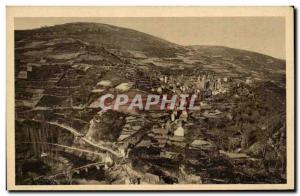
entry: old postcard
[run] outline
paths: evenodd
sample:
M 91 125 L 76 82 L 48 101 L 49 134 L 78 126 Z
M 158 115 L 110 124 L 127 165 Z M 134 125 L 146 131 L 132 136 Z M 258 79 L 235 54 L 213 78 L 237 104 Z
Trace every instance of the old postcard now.
M 294 190 L 294 52 L 293 7 L 12 7 L 7 8 L 7 190 L 171 190 Z

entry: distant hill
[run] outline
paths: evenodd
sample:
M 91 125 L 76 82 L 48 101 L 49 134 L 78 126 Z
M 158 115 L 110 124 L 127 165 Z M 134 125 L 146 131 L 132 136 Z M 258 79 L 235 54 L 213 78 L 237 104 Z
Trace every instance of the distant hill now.
M 198 45 L 194 45 L 192 46 L 188 46 L 188 48 L 194 49 L 204 54 L 212 56 L 221 56 L 229 58 L 233 58 L 247 61 L 247 60 L 251 59 L 255 61 L 257 62 L 255 63 L 261 63 L 264 65 L 268 64 L 272 64 L 273 68 L 278 69 L 284 69 L 285 67 L 285 61 L 281 59 L 276 58 L 266 55 L 255 52 L 227 47 L 221 46 L 216 46 Z
M 222 74 L 242 76 L 251 76 L 258 79 L 264 79 L 276 81 L 284 85 L 285 81 L 285 61 L 277 58 L 254 52 L 226 47 L 220 46 L 201 46 L 197 45 L 189 46 L 182 46 L 145 33 L 130 29 L 99 23 L 68 23 L 52 26 L 29 30 L 19 30 L 15 31 L 16 46 L 22 49 L 22 44 L 29 43 L 31 48 L 23 49 L 28 52 L 24 53 L 37 57 L 38 52 L 40 57 L 47 55 L 51 57 L 54 52 L 56 56 L 65 53 L 69 53 L 69 55 L 76 55 L 82 46 L 92 46 L 98 48 L 95 55 L 101 56 L 111 62 L 117 62 L 122 58 L 133 60 L 140 65 L 148 65 L 150 64 L 165 68 L 178 67 L 207 70 Z M 55 47 L 51 46 L 50 40 L 62 40 Z M 114 49 L 120 51 L 113 55 L 107 50 Z M 52 47 L 52 52 L 47 52 L 50 46 Z
M 68 24 L 57 25 L 49 27 L 43 27 L 38 29 L 28 30 L 21 30 L 17 31 L 16 40 L 21 39 L 25 37 L 32 36 L 36 39 L 43 40 L 50 38 L 48 37 L 54 38 L 69 37 L 78 39 L 97 45 L 106 46 L 104 47 L 110 48 L 128 50 L 133 50 L 145 52 L 147 55 L 151 56 L 166 57 L 173 56 L 175 52 L 178 52 L 184 50 L 184 47 L 178 45 L 150 35 L 145 33 L 139 32 L 135 30 L 124 28 L 114 26 L 105 24 L 97 23 L 66 23 Z
M 211 68 L 212 66 L 215 72 L 229 71 L 231 73 L 241 75 L 250 75 L 255 78 L 262 79 L 266 79 L 283 84 L 285 84 L 285 60 L 279 59 L 266 55 L 255 52 L 245 50 L 237 49 L 221 46 L 188 46 L 189 51 L 188 53 L 192 56 L 197 57 L 200 59 L 205 59 L 205 63 L 202 65 L 204 68 L 209 66 Z

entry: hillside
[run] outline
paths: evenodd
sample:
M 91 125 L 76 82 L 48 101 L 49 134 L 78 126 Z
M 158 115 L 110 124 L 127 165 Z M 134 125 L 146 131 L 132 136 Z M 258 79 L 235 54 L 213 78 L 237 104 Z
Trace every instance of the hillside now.
M 151 64 L 163 67 L 183 67 L 207 70 L 222 74 L 226 73 L 230 76 L 251 76 L 260 79 L 272 80 L 279 84 L 285 83 L 285 61 L 254 52 L 236 49 L 220 46 L 181 46 L 147 34 L 130 29 L 118 27 L 110 25 L 97 23 L 69 23 L 65 24 L 29 30 L 24 30 L 16 31 L 15 37 L 17 42 L 20 40 L 39 42 L 46 42 L 52 39 L 60 39 L 63 45 L 63 39 L 69 40 L 70 39 L 78 40 L 83 44 L 99 48 L 99 46 L 115 53 L 119 56 L 142 65 L 147 65 Z M 78 47 L 66 47 L 66 50 L 74 50 L 78 50 Z
M 157 56 L 161 57 L 168 56 L 172 56 L 175 52 L 184 49 L 180 46 L 175 44 L 153 36 L 140 32 L 131 29 L 123 28 L 105 24 L 95 23 L 69 23 L 67 24 L 57 25 L 49 27 L 44 27 L 37 29 L 21 31 L 17 31 L 16 40 L 18 40 L 26 37 L 29 35 L 33 36 L 37 40 L 46 40 L 50 38 L 56 38 L 70 37 L 75 39 L 79 39 L 86 42 L 99 46 L 104 46 L 108 48 L 127 50 L 133 50 L 140 51 L 144 52 L 150 56 Z
M 236 183 L 241 184 L 286 183 L 286 114 L 285 61 L 254 52 L 219 46 L 181 46 L 141 32 L 104 24 L 88 23 L 71 23 L 30 30 L 15 31 L 15 60 L 16 166 L 17 170 L 16 179 L 17 184 L 174 184 L 229 184 Z M 180 110 L 178 101 L 175 108 L 156 107 L 152 110 L 136 107 L 130 110 L 129 103 L 105 111 L 98 103 L 102 95 L 128 95 L 128 100 L 134 100 L 136 95 L 140 95 L 143 102 L 149 94 L 159 96 L 196 95 L 197 111 L 187 108 Z M 115 100 L 109 98 L 108 105 L 116 104 Z

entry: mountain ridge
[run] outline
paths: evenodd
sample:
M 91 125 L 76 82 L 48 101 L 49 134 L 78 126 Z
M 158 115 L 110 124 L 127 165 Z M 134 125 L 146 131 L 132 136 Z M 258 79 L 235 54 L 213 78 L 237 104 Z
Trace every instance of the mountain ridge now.
M 237 75 L 246 77 L 251 75 L 255 78 L 285 81 L 285 60 L 280 59 L 256 52 L 222 46 L 193 45 L 189 46 L 182 46 L 142 32 L 126 28 L 100 23 L 89 23 L 79 22 L 77 23 L 68 23 L 28 30 L 15 30 L 15 36 L 16 42 L 23 40 L 31 42 L 49 42 L 49 40 L 57 39 L 61 40 L 68 39 L 75 39 L 99 48 L 106 48 L 112 52 L 116 52 L 116 55 L 125 59 L 136 62 L 139 65 L 145 66 L 152 64 L 162 67 L 176 68 L 183 67 L 197 69 L 209 70 L 219 74 L 230 73 L 234 73 L 231 75 Z M 67 44 L 61 43 L 59 49 L 63 48 L 61 56 L 65 51 L 74 52 L 78 52 L 80 46 L 73 47 L 71 43 Z M 60 50 L 55 49 L 54 52 L 59 53 Z M 44 50 L 48 47 L 44 45 Z
M 233 49 L 251 53 L 259 55 L 264 55 L 265 57 L 272 58 L 283 61 L 285 60 L 265 54 L 244 49 L 237 48 L 233 48 L 228 46 L 216 45 L 197 45 L 199 44 L 191 45 L 181 45 L 164 39 L 144 32 L 133 29 L 102 23 L 82 22 L 74 22 L 70 23 L 59 24 L 52 26 L 46 26 L 32 29 L 20 30 L 15 30 L 21 34 L 34 33 L 45 33 L 48 31 L 59 31 L 63 30 L 67 31 L 71 29 L 75 31 L 72 33 L 67 33 L 70 35 L 76 35 L 76 33 L 87 31 L 84 33 L 97 33 L 105 35 L 109 33 L 119 34 L 121 30 L 124 35 L 125 39 L 120 39 L 120 35 L 117 35 L 116 42 L 119 44 L 113 44 L 113 47 L 124 44 L 126 45 L 120 48 L 124 50 L 126 46 L 131 49 L 145 50 L 148 51 L 152 49 L 161 47 L 165 49 L 170 49 L 181 50 L 185 51 L 186 48 L 197 48 L 201 47 L 220 48 L 226 48 L 231 50 Z M 131 39 L 127 41 L 132 41 L 131 45 L 130 43 L 125 43 L 129 36 L 137 36 L 137 40 Z M 113 39 L 106 37 L 109 41 L 102 40 L 104 45 L 110 45 L 106 42 L 113 42 Z M 141 47 L 136 47 L 133 45 L 139 45 L 138 41 L 147 46 Z M 145 43 L 142 41 L 150 40 Z M 149 45 L 152 44 L 152 47 Z

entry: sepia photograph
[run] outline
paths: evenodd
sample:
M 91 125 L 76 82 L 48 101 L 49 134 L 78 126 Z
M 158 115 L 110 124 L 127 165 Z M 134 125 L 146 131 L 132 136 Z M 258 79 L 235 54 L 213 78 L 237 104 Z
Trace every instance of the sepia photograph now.
M 293 7 L 11 7 L 7 7 L 7 178 L 8 190 L 294 190 L 294 88 Z

